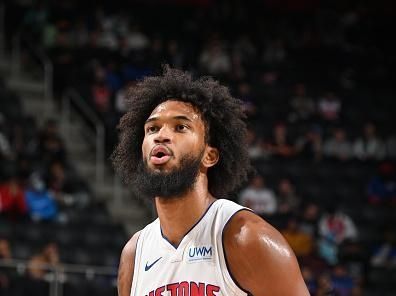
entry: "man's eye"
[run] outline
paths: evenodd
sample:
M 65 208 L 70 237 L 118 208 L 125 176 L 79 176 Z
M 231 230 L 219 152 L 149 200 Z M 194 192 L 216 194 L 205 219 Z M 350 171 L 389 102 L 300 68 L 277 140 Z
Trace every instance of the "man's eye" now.
M 188 127 L 185 125 L 177 125 L 176 128 L 177 131 L 183 131 L 187 130 Z
M 152 133 L 157 131 L 158 129 L 158 127 L 154 126 L 149 126 L 149 128 L 148 126 L 146 130 L 148 133 Z

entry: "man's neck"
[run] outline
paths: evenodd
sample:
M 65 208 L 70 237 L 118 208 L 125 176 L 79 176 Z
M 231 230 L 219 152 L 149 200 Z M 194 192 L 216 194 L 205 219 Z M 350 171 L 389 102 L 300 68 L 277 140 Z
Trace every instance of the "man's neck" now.
M 193 189 L 182 197 L 168 198 L 155 197 L 155 203 L 160 222 L 162 233 L 165 238 L 174 246 L 178 246 L 184 236 L 200 219 L 210 205 L 215 199 L 208 191 L 207 186 L 207 182 L 200 177 L 198 179 Z

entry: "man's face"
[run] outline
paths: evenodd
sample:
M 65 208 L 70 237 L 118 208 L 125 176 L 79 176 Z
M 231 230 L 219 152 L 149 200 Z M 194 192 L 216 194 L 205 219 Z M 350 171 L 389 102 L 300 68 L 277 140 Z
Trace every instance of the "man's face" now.
M 169 172 L 179 167 L 183 158 L 187 156 L 196 157 L 202 154 L 206 147 L 205 140 L 205 126 L 200 114 L 192 105 L 182 102 L 169 100 L 157 106 L 146 121 L 144 128 L 145 134 L 142 146 L 142 151 L 143 159 L 149 171 L 158 172 Z
M 191 104 L 171 100 L 158 105 L 147 119 L 144 128 L 145 134 L 142 145 L 142 161 L 138 164 L 137 171 L 133 180 L 134 187 L 143 195 L 151 198 L 156 196 L 170 198 L 182 196 L 194 188 L 198 175 L 217 162 L 218 158 L 218 154 L 217 149 L 208 146 L 205 141 L 205 128 L 204 123 L 199 112 L 193 108 Z

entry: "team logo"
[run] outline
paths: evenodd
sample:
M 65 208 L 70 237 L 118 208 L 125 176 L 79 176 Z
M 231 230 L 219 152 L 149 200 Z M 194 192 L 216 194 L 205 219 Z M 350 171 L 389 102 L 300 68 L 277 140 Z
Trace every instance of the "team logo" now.
M 211 260 L 213 255 L 212 246 L 193 246 L 188 249 L 187 260 L 189 262 L 203 261 L 207 260 Z

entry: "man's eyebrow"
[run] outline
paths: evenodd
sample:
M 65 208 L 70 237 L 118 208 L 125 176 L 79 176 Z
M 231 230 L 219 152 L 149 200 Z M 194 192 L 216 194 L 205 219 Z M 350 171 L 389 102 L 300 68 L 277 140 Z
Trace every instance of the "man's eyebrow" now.
M 186 116 L 182 115 L 180 115 L 172 117 L 172 119 L 177 120 L 182 120 L 192 122 L 192 120 Z M 152 117 L 148 118 L 145 122 L 146 125 L 147 123 L 159 120 L 159 117 Z
M 181 120 L 188 121 L 192 122 L 192 120 L 186 116 L 181 115 L 173 117 L 173 119 Z
M 145 122 L 145 124 L 149 123 L 150 122 L 158 120 L 158 118 L 156 117 L 152 117 L 148 118 Z

